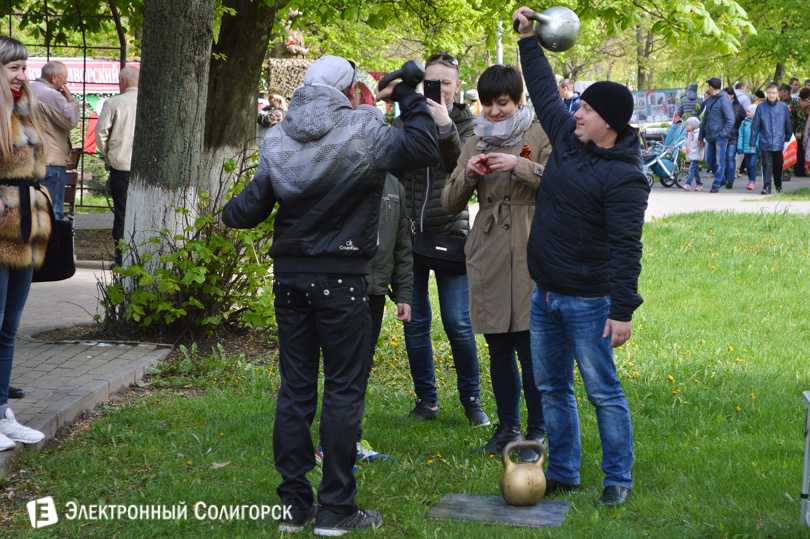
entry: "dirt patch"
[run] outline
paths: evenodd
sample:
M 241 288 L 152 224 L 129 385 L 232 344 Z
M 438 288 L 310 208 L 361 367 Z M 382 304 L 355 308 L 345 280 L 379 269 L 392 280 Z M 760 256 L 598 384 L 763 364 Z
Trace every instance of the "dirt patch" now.
M 114 257 L 114 246 L 110 229 L 75 229 L 74 234 L 74 250 L 77 260 L 98 261 L 112 261 Z

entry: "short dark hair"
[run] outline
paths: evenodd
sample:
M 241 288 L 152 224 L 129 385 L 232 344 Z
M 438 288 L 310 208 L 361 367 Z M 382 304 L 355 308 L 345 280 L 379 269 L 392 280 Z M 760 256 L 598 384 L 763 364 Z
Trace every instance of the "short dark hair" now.
M 747 83 L 744 82 L 744 81 L 740 81 L 736 83 L 734 87 L 736 89 L 742 89 L 744 86 L 747 87 Z
M 793 78 L 790 78 L 789 82 L 791 85 L 794 81 L 799 82 L 799 79 L 796 77 L 791 77 Z
M 734 91 L 730 86 L 723 89 L 729 95 L 732 97 L 736 96 L 735 95 Z
M 565 78 L 559 82 L 559 86 L 565 88 L 569 90 L 573 90 L 574 89 L 574 85 L 571 79 Z
M 477 87 L 479 95 L 479 99 L 482 104 L 487 106 L 491 105 L 493 101 L 504 95 L 508 96 L 514 103 L 519 103 L 523 94 L 523 78 L 518 70 L 512 66 L 494 65 L 486 69 L 482 74 L 478 81 Z
M 776 88 L 778 91 L 779 87 L 779 84 L 775 82 L 770 82 L 766 87 L 766 91 L 771 88 Z

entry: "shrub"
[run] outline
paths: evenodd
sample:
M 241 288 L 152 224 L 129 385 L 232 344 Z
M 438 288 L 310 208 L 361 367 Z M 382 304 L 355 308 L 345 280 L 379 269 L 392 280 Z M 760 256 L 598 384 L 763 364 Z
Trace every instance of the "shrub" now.
M 220 223 L 221 206 L 209 207 L 209 194 L 201 190 L 198 194 L 198 215 L 178 236 L 166 230 L 143 243 L 160 246 L 160 255 L 154 255 L 146 249 L 123 244 L 124 258 L 129 257 L 132 263 L 126 267 L 115 267 L 111 283 L 99 281 L 102 314 L 96 318 L 108 331 L 119 333 L 147 333 L 171 336 L 175 343 L 187 337 L 196 338 L 211 334 L 219 328 L 230 330 L 275 326 L 272 289 L 271 263 L 268 253 L 275 214 L 255 229 L 241 230 L 227 228 Z M 239 171 L 235 183 L 221 178 L 220 190 L 228 184 L 226 200 L 244 189 L 253 165 Z M 191 211 L 186 208 L 174 208 L 175 212 L 190 219 Z M 225 174 L 235 172 L 232 160 L 224 168 Z M 159 256 L 159 264 L 154 263 L 153 256 Z M 255 164 L 255 159 L 242 161 Z

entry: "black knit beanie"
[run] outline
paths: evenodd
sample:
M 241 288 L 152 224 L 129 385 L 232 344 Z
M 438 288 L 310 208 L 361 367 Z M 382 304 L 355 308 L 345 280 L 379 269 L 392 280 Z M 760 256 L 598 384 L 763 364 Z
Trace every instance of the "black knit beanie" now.
M 626 86 L 612 81 L 601 81 L 588 86 L 581 96 L 581 100 L 584 101 L 600 115 L 611 128 L 619 133 L 628 125 L 634 110 L 633 96 Z

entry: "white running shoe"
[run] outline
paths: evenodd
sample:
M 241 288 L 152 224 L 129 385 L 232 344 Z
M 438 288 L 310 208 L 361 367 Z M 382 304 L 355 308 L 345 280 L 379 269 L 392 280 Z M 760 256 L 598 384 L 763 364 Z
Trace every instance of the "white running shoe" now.
M 25 426 L 18 423 L 11 409 L 7 407 L 4 418 L 0 419 L 0 433 L 9 439 L 18 442 L 31 444 L 39 442 L 44 439 L 44 434 L 38 431 Z
M 14 448 L 16 445 L 14 441 L 10 439 L 6 436 L 0 433 L 0 451 L 3 451 Z

